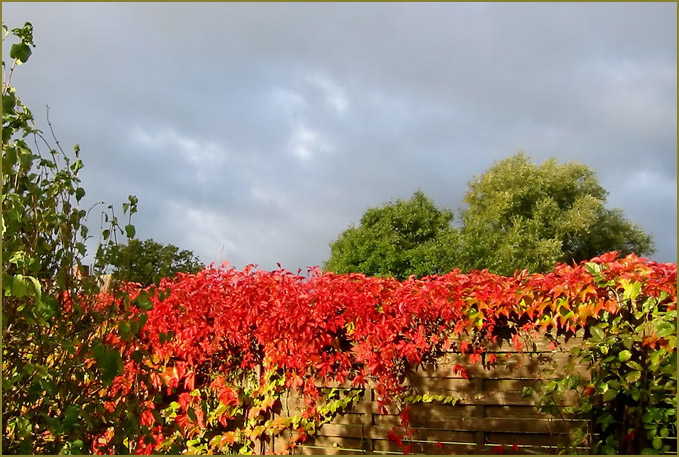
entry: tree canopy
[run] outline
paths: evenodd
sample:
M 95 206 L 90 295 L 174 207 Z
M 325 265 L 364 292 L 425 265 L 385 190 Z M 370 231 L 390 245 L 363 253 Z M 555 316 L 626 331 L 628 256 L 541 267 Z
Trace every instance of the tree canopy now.
M 180 272 L 187 273 L 194 273 L 201 270 L 204 266 L 191 250 L 181 250 L 172 244 L 163 245 L 151 239 L 144 240 L 130 239 L 127 245 L 114 245 L 99 253 L 99 263 L 113 268 L 113 278 L 139 283 L 145 286 L 152 284 L 161 278 L 174 275 Z
M 554 158 L 536 166 L 525 153 L 521 152 L 495 164 L 484 173 L 470 181 L 464 200 L 465 206 L 461 211 L 461 228 L 452 228 L 453 213 L 449 210 L 439 210 L 428 197 L 418 190 L 409 201 L 398 200 L 366 211 L 357 227 L 351 226 L 330 244 L 331 256 L 324 267 L 337 273 L 358 272 L 373 276 L 393 276 L 401 280 L 411 275 L 421 276 L 443 273 L 457 267 L 464 271 L 486 269 L 498 274 L 511 275 L 514 271 L 526 269 L 532 272 L 550 271 L 557 262 L 578 262 L 611 251 L 619 251 L 623 256 L 632 252 L 646 256 L 654 251 L 652 238 L 624 216 L 620 209 L 605 208 L 607 192 L 598 182 L 595 172 L 585 165 L 574 162 L 559 165 Z
M 532 272 L 543 272 L 552 269 L 557 262 L 577 262 L 611 251 L 619 251 L 624 255 L 634 252 L 640 256 L 654 252 L 652 238 L 623 216 L 622 210 L 605 208 L 607 192 L 598 182 L 594 171 L 585 165 L 574 162 L 559 165 L 554 158 L 536 166 L 525 153 L 521 152 L 507 159 L 497 162 L 483 174 L 473 178 L 463 201 L 468 205 L 462 211 L 461 245 L 457 265 L 465 269 L 478 269 L 487 268 L 494 272 L 509 275 L 517 269 L 527 269 Z
M 454 245 L 455 234 L 451 226 L 453 211 L 437 209 L 432 200 L 421 191 L 416 191 L 410 200 L 398 200 L 382 206 L 368 209 L 362 217 L 358 227 L 352 226 L 343 232 L 331 245 L 331 258 L 324 264 L 325 269 L 340 273 L 358 272 L 373 276 L 392 276 L 403 280 L 413 273 L 418 276 L 444 271 L 439 268 L 446 264 L 443 260 L 449 248 Z

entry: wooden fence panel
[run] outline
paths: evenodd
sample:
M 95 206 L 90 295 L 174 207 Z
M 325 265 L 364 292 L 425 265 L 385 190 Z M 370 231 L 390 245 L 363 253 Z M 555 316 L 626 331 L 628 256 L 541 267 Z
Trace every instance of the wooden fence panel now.
M 420 394 L 452 396 L 457 399 L 455 405 L 435 403 L 415 404 L 409 410 L 411 437 L 403 437 L 403 444 L 411 446 L 410 452 L 422 454 L 493 454 L 500 445 L 506 453 L 531 454 L 555 453 L 559 443 L 565 442 L 574 428 L 583 424 L 567 416 L 562 420 L 552 419 L 536 410 L 534 406 L 535 397 L 523 398 L 523 388 L 532 385 L 538 375 L 538 369 L 546 363 L 555 362 L 564 367 L 568 354 L 554 349 L 548 340 L 533 341 L 522 353 L 507 344 L 493 348 L 484 357 L 494 354 L 497 362 L 492 366 L 480 364 L 468 367 L 468 379 L 453 372 L 453 366 L 465 358 L 459 353 L 446 353 L 436 366 L 413 368 L 406 376 L 406 383 L 416 388 Z M 389 431 L 396 430 L 403 433 L 397 407 L 392 405 L 381 411 L 371 389 L 366 389 L 362 399 L 351 412 L 337 416 L 332 422 L 324 425 L 293 450 L 297 454 L 403 454 L 403 447 L 388 439 Z M 300 414 L 303 408 L 302 398 L 291 395 L 283 399 L 283 415 Z M 281 449 L 291 435 L 287 433 L 269 444 L 268 451 Z M 575 372 L 588 376 L 588 366 L 576 366 Z M 564 400 L 565 405 L 576 403 L 577 397 L 567 395 Z M 580 344 L 581 339 L 570 339 L 565 348 Z M 346 384 L 338 387 L 350 387 Z
M 540 413 L 534 406 L 536 395 L 524 399 L 523 388 L 532 386 L 542 368 L 549 362 L 564 368 L 568 355 L 561 350 L 554 350 L 549 341 L 539 339 L 522 353 L 508 346 L 494 348 L 483 356 L 495 355 L 497 363 L 492 366 L 482 364 L 468 367 L 468 379 L 453 372 L 453 367 L 465 357 L 453 352 L 444 355 L 436 366 L 414 368 L 407 373 L 405 383 L 417 389 L 419 394 L 451 396 L 457 400 L 455 404 L 421 403 L 412 405 L 409 410 L 409 425 L 411 436 L 402 438 L 403 444 L 409 446 L 409 454 L 495 454 L 500 448 L 507 454 L 554 454 L 576 428 L 588 425 L 567 414 L 558 419 Z M 349 412 L 338 416 L 330 423 L 324 425 L 293 450 L 295 454 L 333 455 L 346 454 L 403 454 L 403 448 L 388 438 L 390 431 L 404 432 L 396 405 L 379 408 L 372 389 L 365 389 L 362 400 Z M 291 394 L 284 401 L 283 411 L 288 415 L 301 414 L 303 407 L 302 399 Z M 566 394 L 563 400 L 563 406 L 577 404 L 577 395 Z M 586 376 L 590 375 L 586 365 L 578 365 L 571 371 Z M 290 437 L 290 432 L 273 443 L 279 451 Z M 581 344 L 581 339 L 571 339 L 562 350 Z M 335 387 L 350 388 L 349 383 Z

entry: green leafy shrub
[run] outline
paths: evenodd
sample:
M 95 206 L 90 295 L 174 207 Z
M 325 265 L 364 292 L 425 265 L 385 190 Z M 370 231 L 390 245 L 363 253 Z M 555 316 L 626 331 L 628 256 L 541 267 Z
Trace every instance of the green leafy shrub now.
M 582 345 L 570 349 L 569 362 L 565 367 L 555 367 L 546 372 L 552 379 L 539 382 L 536 387 L 540 395 L 537 405 L 540 410 L 558 417 L 565 413 L 588 421 L 586 426 L 577 430 L 570 446 L 565 452 L 581 451 L 598 454 L 654 454 L 669 452 L 677 436 L 677 322 L 676 299 L 669 301 L 670 291 L 641 288 L 647 273 L 642 269 L 621 271 L 617 263 L 601 264 L 591 262 L 586 264 L 587 271 L 593 276 L 596 287 L 606 291 L 611 300 L 600 313 L 588 318 Z M 564 394 L 577 391 L 579 400 L 576 406 L 563 406 Z M 589 365 L 592 375 L 584 377 L 573 372 L 575 365 Z
M 13 72 L 30 58 L 33 46 L 33 28 L 30 23 L 11 31 L 20 41 L 11 47 L 12 64 L 7 70 L 3 61 L 2 112 L 2 411 L 3 454 L 62 453 L 82 454 L 90 449 L 95 436 L 114 422 L 121 425 L 116 431 L 117 450 L 122 452 L 129 446 L 130 438 L 140 433 L 134 401 L 122 402 L 119 409 L 109 412 L 98 399 L 102 390 L 107 388 L 123 370 L 123 360 L 120 352 L 106 340 L 113 327 L 128 321 L 115 305 L 93 299 L 100 290 L 96 275 L 89 277 L 82 275 L 88 229 L 86 225 L 86 211 L 79 206 L 85 193 L 78 175 L 83 166 L 78 145 L 70 155 L 61 150 L 50 125 L 52 140 L 58 147 L 53 148 L 45 135 L 35 127 L 32 113 L 20 100 L 11 84 Z M 109 207 L 104 243 L 111 247 L 110 234 L 122 230 Z M 130 216 L 136 211 L 136 199 L 131 196 L 124 212 Z M 9 34 L 8 28 L 3 25 L 3 41 Z

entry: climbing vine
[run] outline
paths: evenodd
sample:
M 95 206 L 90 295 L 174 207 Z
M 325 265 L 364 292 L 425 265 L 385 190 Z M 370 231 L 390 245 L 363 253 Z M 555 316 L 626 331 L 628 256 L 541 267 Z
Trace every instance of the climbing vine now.
M 570 349 L 568 363 L 563 367 L 556 366 L 547 374 L 551 379 L 539 382 L 536 387 L 541 396 L 537 404 L 538 408 L 557 417 L 566 414 L 589 420 L 586 426 L 576 430 L 573 442 L 564 450 L 572 452 L 579 450 L 600 454 L 653 454 L 669 452 L 671 445 L 667 437 L 677 437 L 677 353 L 676 348 L 677 326 L 676 297 L 670 298 L 674 291 L 662 279 L 675 277 L 672 269 L 658 270 L 660 277 L 652 278 L 652 271 L 641 264 L 630 267 L 614 261 L 609 263 L 588 262 L 584 266 L 594 285 L 608 295 L 610 302 L 598 315 L 587 316 L 587 324 L 583 330 L 585 338 L 583 344 Z M 568 391 L 577 393 L 578 403 L 573 406 L 562 406 L 564 396 Z M 573 372 L 573 367 L 578 364 L 590 366 L 590 375 L 582 376 Z
M 403 281 L 352 274 L 338 275 L 310 269 L 306 276 L 282 270 L 271 271 L 211 267 L 201 272 L 162 281 L 156 291 L 138 289 L 134 301 L 147 303 L 148 314 L 138 346 L 154 354 L 152 368 L 159 373 L 142 402 L 154 440 L 142 439 L 139 450 L 183 450 L 259 453 L 266 438 L 288 433 L 288 450 L 311 435 L 335 414 L 349 408 L 359 398 L 330 388 L 338 386 L 348 389 L 372 388 L 380 411 L 393 404 L 401 409 L 406 439 L 399 439 L 407 446 L 407 407 L 414 402 L 446 400 L 426 397 L 405 383 L 405 373 L 416 366 L 433 363 L 450 350 L 462 354 L 454 370 L 463 375 L 471 364 L 497 364 L 485 348 L 504 342 L 522 350 L 525 340 L 544 333 L 552 335 L 555 342 L 586 333 L 579 355 L 592 362 L 595 386 L 602 402 L 614 401 L 612 391 L 636 397 L 636 409 L 627 409 L 629 429 L 637 418 L 645 431 L 653 423 L 658 437 L 674 433 L 665 417 L 671 412 L 639 414 L 663 406 L 672 383 L 671 364 L 675 363 L 676 331 L 670 324 L 676 312 L 676 265 L 652 263 L 632 255 L 622 258 L 613 253 L 577 266 L 559 265 L 552 273 L 501 277 L 484 271 L 462 274 L 457 270 L 445 275 Z M 649 309 L 649 317 L 637 316 L 647 325 L 630 340 L 621 337 L 617 328 L 625 328 L 632 301 L 640 310 Z M 292 392 L 302 400 L 304 413 L 297 420 L 282 413 L 282 397 Z M 571 375 L 562 382 L 545 379 L 545 399 L 568 388 L 578 388 L 580 380 Z M 117 378 L 111 402 L 132 383 L 136 372 L 131 358 L 123 376 Z M 657 363 L 663 378 L 639 369 L 637 365 Z M 642 363 L 640 350 L 660 351 Z M 600 351 L 608 344 L 608 357 L 591 356 L 593 350 Z M 637 394 L 633 384 L 639 381 L 649 386 Z M 591 449 L 599 453 L 608 450 L 592 441 Z M 621 424 L 611 422 L 603 428 L 619 431 Z M 538 406 L 550 413 L 549 401 L 543 399 Z M 596 411 L 596 420 L 603 424 L 603 412 Z M 593 412 L 574 409 L 569 413 Z

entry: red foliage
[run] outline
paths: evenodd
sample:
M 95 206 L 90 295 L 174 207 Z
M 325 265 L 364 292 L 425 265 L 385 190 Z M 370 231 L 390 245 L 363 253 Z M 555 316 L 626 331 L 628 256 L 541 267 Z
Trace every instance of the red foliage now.
M 587 320 L 605 311 L 615 313 L 618 304 L 609 297 L 609 288 L 600 287 L 583 265 L 559 265 L 551 273 L 502 277 L 480 270 L 463 275 L 458 269 L 444 275 L 401 281 L 354 274 L 338 275 L 311 268 L 306 277 L 282 270 L 267 272 L 248 267 L 241 271 L 231 268 L 209 268 L 194 275 L 184 274 L 162 281 L 158 289 L 171 292 L 162 301 L 158 294 L 151 294 L 152 308 L 137 344 L 142 344 L 157 357 L 155 367 L 160 369 L 152 387 L 178 396 L 183 414 L 177 414 L 175 421 L 184 430 L 194 422 L 186 412 L 193 402 L 187 392 L 197 389 L 213 392 L 223 405 L 239 405 L 239 396 L 222 374 L 262 367 L 262 374 L 273 370 L 285 376 L 287 388 L 303 391 L 310 418 L 314 415 L 319 386 L 349 380 L 356 387 L 372 382 L 381 407 L 388 405 L 402 389 L 403 366 L 416 365 L 449 349 L 468 354 L 470 364 L 482 362 L 483 348 L 507 337 L 517 349 L 522 346 L 517 333 L 552 330 L 558 333 L 571 333 L 584 326 Z M 613 281 L 615 290 L 622 290 L 621 279 L 642 282 L 644 295 L 659 297 L 662 291 L 667 292 L 666 307 L 676 307 L 676 264 L 657 264 L 631 255 L 620 259 L 614 252 L 592 260 L 603 265 L 602 276 Z M 113 386 L 109 396 L 112 400 L 131 389 L 136 371 L 132 362 Z M 457 364 L 453 370 L 467 378 L 466 368 Z M 121 342 L 128 357 L 136 348 Z M 196 408 L 196 421 L 202 423 L 202 410 Z M 155 422 L 146 413 L 143 423 L 151 425 Z M 401 442 L 401 437 L 391 432 L 389 438 Z M 146 443 L 135 452 L 150 450 Z M 102 296 L 100 302 L 111 301 L 111 297 Z M 202 372 L 212 376 L 197 376 Z

